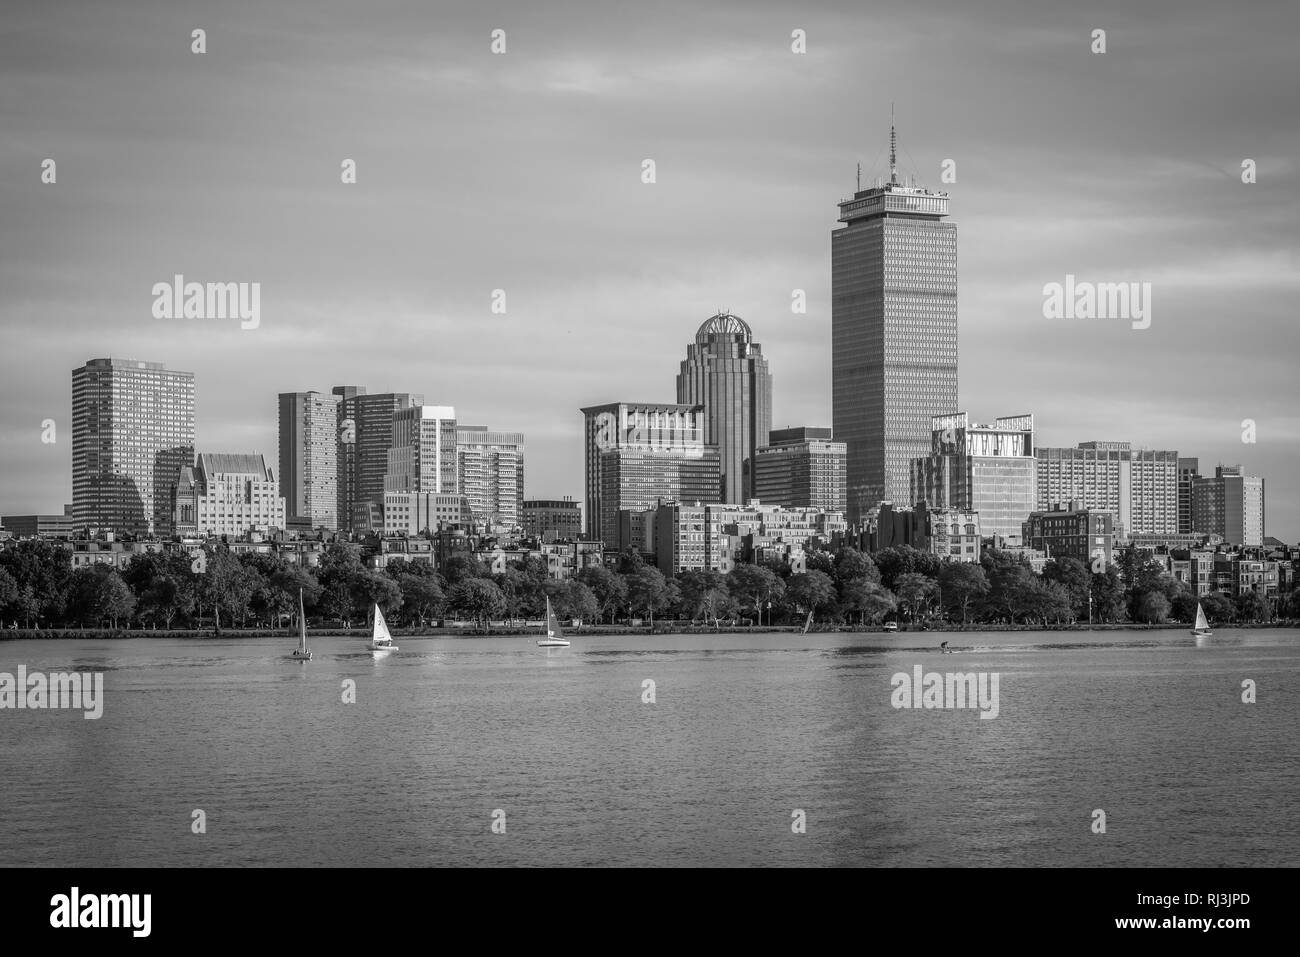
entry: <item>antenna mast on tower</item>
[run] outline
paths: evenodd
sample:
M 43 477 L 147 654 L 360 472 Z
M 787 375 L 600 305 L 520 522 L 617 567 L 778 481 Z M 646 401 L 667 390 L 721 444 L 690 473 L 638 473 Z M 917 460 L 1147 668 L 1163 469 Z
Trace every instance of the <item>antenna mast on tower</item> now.
M 890 148 L 890 180 L 891 184 L 897 185 L 896 160 L 896 136 L 894 122 L 894 105 L 891 101 L 891 125 Z

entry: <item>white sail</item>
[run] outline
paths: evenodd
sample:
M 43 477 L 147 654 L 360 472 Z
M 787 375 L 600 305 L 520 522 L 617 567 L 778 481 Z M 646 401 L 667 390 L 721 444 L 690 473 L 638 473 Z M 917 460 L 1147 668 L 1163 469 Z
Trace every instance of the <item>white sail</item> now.
M 548 638 L 563 638 L 564 635 L 558 619 L 555 615 L 552 608 L 551 602 L 548 595 L 546 602 L 546 625 Z
M 1207 619 L 1202 606 L 1198 603 L 1197 615 L 1196 617 L 1195 628 L 1197 631 L 1208 630 L 1209 627 Z
M 388 642 L 392 640 L 389 630 L 380 607 L 376 603 L 374 617 L 373 640 L 377 642 L 381 641 Z
M 299 645 L 299 651 L 305 653 L 307 650 L 307 637 L 305 615 L 302 590 L 300 588 L 299 603 L 300 640 Z

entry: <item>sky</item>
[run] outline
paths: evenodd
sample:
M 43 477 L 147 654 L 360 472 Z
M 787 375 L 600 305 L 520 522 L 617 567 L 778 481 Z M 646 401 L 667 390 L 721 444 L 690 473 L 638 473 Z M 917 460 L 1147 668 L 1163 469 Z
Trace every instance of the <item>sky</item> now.
M 1300 8 L 1288 3 L 972 2 L 472 2 L 8 2 L 0 33 L 0 514 L 60 511 L 71 498 L 70 370 L 93 357 L 137 358 L 196 373 L 197 450 L 264 453 L 275 464 L 277 393 L 355 384 L 455 406 L 459 421 L 527 434 L 527 498 L 582 497 L 581 406 L 620 401 L 676 401 L 674 376 L 698 325 L 723 308 L 749 322 L 774 375 L 774 427 L 830 424 L 830 234 L 861 162 L 865 184 L 886 173 L 891 103 L 898 129 L 900 172 L 947 193 L 958 232 L 960 406 L 976 420 L 1033 412 L 1039 446 L 1108 439 L 1200 457 L 1203 474 L 1234 463 L 1267 480 L 1267 535 L 1300 542 L 1300 416 L 1296 411 L 1300 119 L 1293 58 Z M 154 317 L 152 287 L 178 274 L 193 282 L 260 282 L 260 321 Z M 1151 327 L 1119 319 L 1044 319 L 1044 285 L 1077 281 L 1151 283 Z M 192 30 L 205 30 L 206 52 L 192 53 Z M 791 311 L 795 289 L 806 291 L 807 313 Z M 506 314 L 492 312 L 493 290 L 505 290 Z M 345 159 L 356 161 L 356 183 L 341 182 Z M 55 159 L 55 183 L 41 182 L 44 159 Z M 1241 182 L 1244 159 L 1254 160 L 1256 183 Z M 655 183 L 642 182 L 643 160 L 655 160 Z M 505 53 L 492 53 L 493 30 L 504 30 Z M 806 53 L 792 52 L 794 30 L 806 35 Z

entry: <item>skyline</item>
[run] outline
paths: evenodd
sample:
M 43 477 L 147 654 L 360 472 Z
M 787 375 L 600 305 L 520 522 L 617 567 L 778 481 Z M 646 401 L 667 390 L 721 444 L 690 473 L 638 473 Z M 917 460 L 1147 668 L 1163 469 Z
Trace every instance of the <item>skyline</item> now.
M 303 14 L 249 10 L 236 33 L 220 12 L 152 5 L 148 16 L 117 18 L 87 5 L 73 30 L 39 10 L 19 10 L 0 41 L 4 231 L 0 244 L 0 324 L 7 336 L 0 409 L 3 514 L 59 511 L 71 498 L 71 427 L 67 372 L 90 357 L 137 358 L 196 373 L 197 451 L 275 452 L 274 396 L 359 382 L 373 392 L 412 391 L 529 439 L 527 498 L 582 498 L 582 407 L 622 401 L 673 401 L 672 376 L 696 327 L 722 303 L 753 326 L 775 379 L 772 427 L 830 425 L 830 233 L 861 161 L 865 184 L 888 172 L 873 157 L 887 148 L 890 100 L 897 102 L 901 172 L 949 195 L 959 239 L 959 407 L 979 422 L 1021 408 L 1034 414 L 1040 446 L 1115 440 L 1200 458 L 1202 474 L 1236 463 L 1269 482 L 1267 535 L 1300 541 L 1300 423 L 1287 400 L 1294 327 L 1297 111 L 1286 95 L 1287 36 L 1266 10 L 1247 20 L 1205 4 L 1171 24 L 1113 4 L 1075 14 L 1024 7 L 1016 23 L 995 25 L 952 3 L 934 15 L 963 35 L 940 76 L 925 69 L 925 15 L 899 27 L 897 11 L 755 9 L 745 20 L 668 5 L 672 16 L 596 11 L 556 28 L 539 11 L 452 13 L 434 28 L 418 10 L 397 4 L 372 20 L 340 6 L 320 15 L 353 24 L 347 46 L 294 27 Z M 1042 318 L 1042 286 L 1066 280 L 1152 282 L 1153 325 Z M 197 282 L 261 282 L 262 323 L 153 319 L 151 286 L 180 273 Z M 1260 181 L 1247 187 L 1236 178 L 1241 156 L 1257 160 Z M 1222 70 L 1195 75 L 1176 64 L 1211 56 Z M 207 28 L 209 53 L 189 53 L 189 29 Z M 1087 52 L 1092 27 L 1108 28 L 1108 53 Z M 491 56 L 488 33 L 506 28 L 510 52 Z M 358 184 L 339 184 L 339 161 L 357 159 Z M 808 54 L 790 53 L 790 29 L 808 30 Z M 57 184 L 39 182 L 45 156 L 58 160 Z M 790 313 L 791 290 L 806 290 L 808 314 Z M 656 158 L 658 182 L 641 184 L 641 161 Z M 509 295 L 505 317 L 489 312 L 496 288 Z M 940 182 L 943 159 L 956 160 L 957 182 Z M 55 445 L 40 443 L 45 418 L 59 427 Z M 1246 418 L 1258 424 L 1256 444 L 1240 442 Z M 1140 105 L 1125 93 L 1137 77 L 1146 85 Z M 856 90 L 881 91 L 864 105 Z

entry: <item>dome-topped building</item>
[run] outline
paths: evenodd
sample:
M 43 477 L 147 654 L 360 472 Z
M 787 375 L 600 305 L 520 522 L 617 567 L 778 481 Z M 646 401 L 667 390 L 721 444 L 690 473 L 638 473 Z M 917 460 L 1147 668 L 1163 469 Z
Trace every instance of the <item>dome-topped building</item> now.
M 726 504 L 742 504 L 753 497 L 752 464 L 758 448 L 766 446 L 771 425 L 772 377 L 760 345 L 754 342 L 751 328 L 742 318 L 721 309 L 700 326 L 677 375 L 677 402 L 704 406 L 704 443 L 719 447 L 723 479 L 719 501 Z

